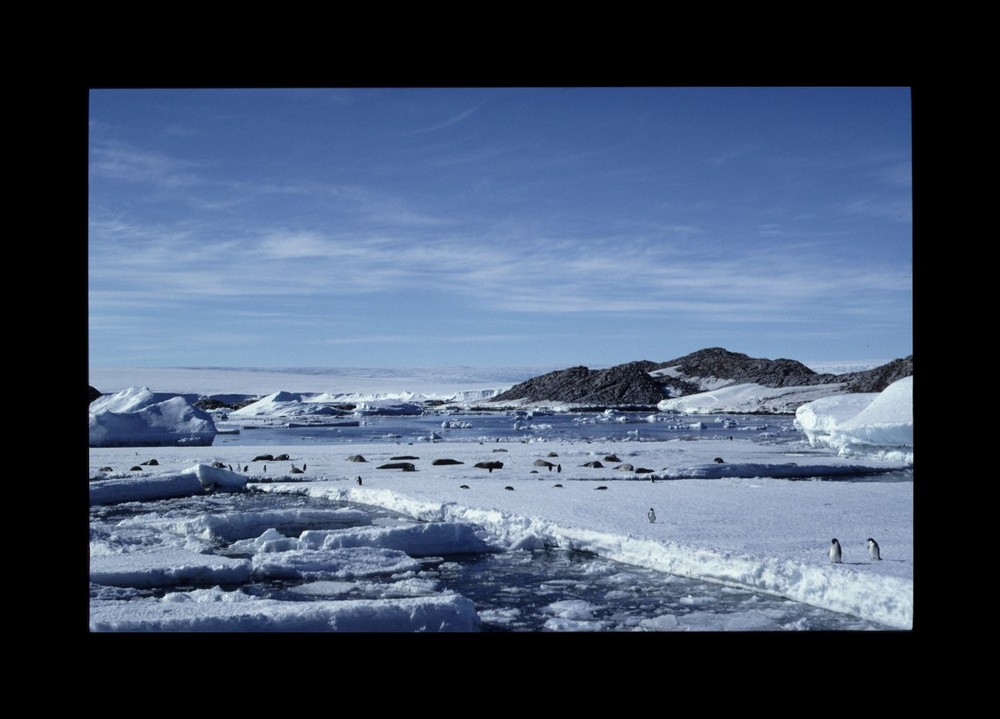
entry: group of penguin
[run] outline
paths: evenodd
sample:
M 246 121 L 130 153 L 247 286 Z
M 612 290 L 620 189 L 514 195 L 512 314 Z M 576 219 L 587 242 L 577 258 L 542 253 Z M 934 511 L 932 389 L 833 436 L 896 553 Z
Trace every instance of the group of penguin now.
M 829 551 L 830 561 L 833 563 L 842 563 L 842 550 L 839 541 L 833 537 Z M 879 544 L 872 538 L 867 538 L 867 546 L 870 558 L 873 561 L 881 560 Z
M 842 563 L 842 550 L 839 541 L 833 537 L 829 552 L 831 563 Z M 871 561 L 881 560 L 879 544 L 872 538 L 867 538 L 867 545 Z M 655 510 L 651 507 L 647 513 L 647 517 L 650 523 L 654 523 L 656 520 Z

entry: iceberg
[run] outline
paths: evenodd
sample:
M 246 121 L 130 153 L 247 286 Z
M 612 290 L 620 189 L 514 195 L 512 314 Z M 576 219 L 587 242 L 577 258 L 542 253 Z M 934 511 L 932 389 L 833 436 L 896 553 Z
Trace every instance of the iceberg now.
M 909 376 L 894 382 L 880 393 L 843 395 L 824 398 L 802 405 L 796 412 L 795 425 L 806 434 L 810 446 L 835 449 L 840 456 L 877 458 L 901 461 L 913 465 L 913 377 Z
M 115 394 L 96 399 L 89 406 L 89 447 L 154 446 L 211 446 L 218 431 L 209 413 L 194 406 L 180 395 L 153 392 L 145 387 L 130 387 Z

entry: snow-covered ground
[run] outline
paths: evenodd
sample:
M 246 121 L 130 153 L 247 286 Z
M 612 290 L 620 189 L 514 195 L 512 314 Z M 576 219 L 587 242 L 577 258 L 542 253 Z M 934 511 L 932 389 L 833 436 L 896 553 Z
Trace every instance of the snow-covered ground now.
M 212 491 L 236 490 L 249 480 L 299 479 L 293 483 L 250 483 L 267 492 L 299 492 L 386 507 L 437 528 L 431 537 L 400 526 L 362 527 L 337 535 L 303 532 L 301 517 L 281 516 L 238 519 L 252 559 L 228 559 L 212 553 L 213 537 L 229 526 L 221 519 L 194 524 L 164 518 L 155 539 L 128 544 L 103 535 L 91 538 L 91 581 L 104 586 L 142 586 L 196 577 L 208 588 L 139 601 L 99 598 L 91 601 L 91 629 L 105 631 L 146 629 L 221 630 L 474 630 L 475 608 L 458 596 L 410 597 L 358 603 L 329 601 L 276 603 L 210 587 L 240 576 L 279 571 L 321 582 L 335 580 L 344 561 L 405 573 L 411 553 L 554 546 L 581 549 L 638 566 L 763 591 L 869 620 L 891 629 L 913 628 L 913 481 L 883 481 L 880 470 L 912 470 L 912 449 L 899 454 L 848 452 L 809 439 L 779 442 L 734 432 L 734 439 L 690 439 L 658 442 L 590 441 L 559 438 L 540 432 L 529 441 L 393 443 L 211 447 L 90 448 L 91 504 Z M 808 426 L 828 437 L 847 426 L 870 445 L 881 435 L 897 442 L 908 426 L 912 444 L 912 384 L 844 413 L 829 399 L 825 412 L 809 414 Z M 844 561 L 833 564 L 828 553 L 832 538 L 839 539 Z M 379 468 L 404 455 L 415 471 Z M 345 559 L 343 543 L 365 547 L 363 558 Z M 866 543 L 871 536 L 881 546 L 881 560 L 870 559 Z M 288 460 L 254 461 L 255 456 L 288 452 Z M 483 462 L 503 462 L 492 471 L 474 466 Z M 868 409 L 873 422 L 853 421 Z M 158 464 L 140 464 L 153 456 Z

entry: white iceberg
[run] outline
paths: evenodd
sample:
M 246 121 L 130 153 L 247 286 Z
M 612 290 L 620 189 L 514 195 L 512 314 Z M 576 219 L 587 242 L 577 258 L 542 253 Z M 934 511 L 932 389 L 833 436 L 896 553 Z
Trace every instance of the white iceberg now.
M 835 449 L 841 456 L 868 457 L 897 460 L 913 465 L 913 379 L 911 375 L 890 385 L 882 392 L 828 397 L 801 406 L 796 412 L 795 424 L 805 433 L 811 446 Z
M 155 393 L 145 387 L 131 387 L 112 395 L 99 397 L 89 405 L 89 447 L 153 446 L 208 446 L 213 443 L 217 430 L 213 420 L 208 413 L 190 404 L 184 397 L 175 394 Z

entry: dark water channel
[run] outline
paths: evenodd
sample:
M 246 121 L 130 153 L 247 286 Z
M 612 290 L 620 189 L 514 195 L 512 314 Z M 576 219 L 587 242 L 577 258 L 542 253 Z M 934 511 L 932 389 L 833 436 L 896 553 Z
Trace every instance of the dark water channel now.
M 474 601 L 485 632 L 596 631 L 848 631 L 885 629 L 880 625 L 762 593 L 679 577 L 615 562 L 584 552 L 549 549 L 422 558 L 417 578 L 425 581 L 427 595 L 450 590 Z M 91 508 L 91 536 L 113 534 L 122 519 L 163 518 L 183 519 L 214 512 L 251 512 L 302 507 L 330 508 L 347 507 L 364 512 L 376 524 L 409 520 L 383 508 L 294 495 L 254 493 L 194 497 Z M 358 581 L 331 583 L 339 587 L 334 597 L 303 591 L 307 582 L 291 580 L 253 581 L 243 586 L 223 587 L 227 591 L 239 590 L 255 596 L 292 601 L 314 601 L 318 599 L 368 599 L 402 596 L 393 590 L 400 578 L 385 576 Z M 134 590 L 129 596 L 160 596 L 168 592 L 188 591 L 197 587 L 174 586 L 153 590 Z M 216 552 L 230 555 L 227 542 L 219 540 Z M 92 597 L 103 593 L 100 587 L 91 587 Z M 405 596 L 413 596 L 412 586 L 407 587 Z

